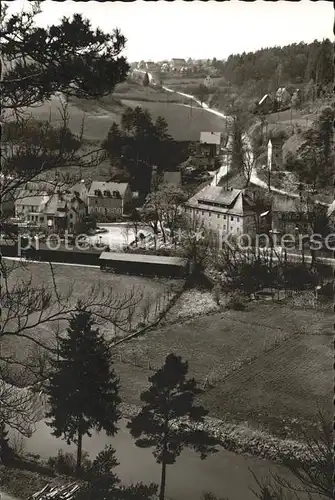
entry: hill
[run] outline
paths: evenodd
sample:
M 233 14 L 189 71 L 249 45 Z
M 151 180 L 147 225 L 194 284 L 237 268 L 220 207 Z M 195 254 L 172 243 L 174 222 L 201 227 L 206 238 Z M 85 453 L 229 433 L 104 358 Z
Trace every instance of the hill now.
M 89 140 L 100 141 L 105 138 L 113 122 L 120 123 L 122 114 L 127 106 L 133 107 L 140 106 L 149 110 L 154 119 L 161 115 L 167 120 L 169 127 L 169 134 L 177 141 L 194 141 L 199 140 L 201 131 L 223 131 L 225 124 L 221 117 L 208 113 L 201 108 L 193 106 L 189 108 L 189 100 L 180 96 L 152 88 L 147 88 L 134 83 L 126 83 L 116 87 L 114 94 L 100 100 L 87 100 L 71 99 L 68 106 L 69 120 L 69 127 L 73 133 L 79 133 L 84 119 L 84 137 Z M 36 119 L 49 120 L 54 124 L 60 123 L 61 96 L 55 96 L 50 100 L 38 107 L 28 109 Z

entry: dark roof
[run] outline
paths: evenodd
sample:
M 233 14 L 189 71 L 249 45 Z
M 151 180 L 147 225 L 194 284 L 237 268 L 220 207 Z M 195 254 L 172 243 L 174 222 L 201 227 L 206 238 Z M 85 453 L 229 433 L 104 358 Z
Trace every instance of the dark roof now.
M 124 197 L 124 195 L 128 186 L 128 183 L 109 182 L 93 181 L 90 188 L 89 192 L 89 196 L 93 196 L 95 195 L 95 191 L 98 190 L 102 192 L 105 191 L 110 191 L 112 194 L 114 190 L 119 192 L 121 197 Z
M 142 254 L 119 253 L 113 252 L 104 252 L 100 255 L 99 260 L 112 261 L 141 263 L 150 264 L 174 265 L 177 266 L 185 266 L 188 260 L 179 257 L 161 256 Z

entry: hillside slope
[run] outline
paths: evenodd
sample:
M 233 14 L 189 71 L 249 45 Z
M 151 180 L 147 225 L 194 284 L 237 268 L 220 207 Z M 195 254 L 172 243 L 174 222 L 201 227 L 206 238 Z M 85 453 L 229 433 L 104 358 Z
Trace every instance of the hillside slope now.
M 84 135 L 87 139 L 100 141 L 105 138 L 113 121 L 120 123 L 122 114 L 127 106 L 133 107 L 140 106 L 149 110 L 155 120 L 160 115 L 166 119 L 170 135 L 176 140 L 185 141 L 194 141 L 199 140 L 201 131 L 224 131 L 225 123 L 222 118 L 206 112 L 201 108 L 184 104 L 188 101 L 176 95 L 168 95 L 160 90 L 152 89 L 145 89 L 141 86 L 133 84 L 124 84 L 118 87 L 113 95 L 100 100 L 88 100 L 70 99 L 68 109 L 69 117 L 69 126 L 72 132 L 79 133 L 84 119 Z M 28 109 L 36 119 L 51 120 L 52 124 L 60 123 L 61 96 L 56 96 L 41 106 Z

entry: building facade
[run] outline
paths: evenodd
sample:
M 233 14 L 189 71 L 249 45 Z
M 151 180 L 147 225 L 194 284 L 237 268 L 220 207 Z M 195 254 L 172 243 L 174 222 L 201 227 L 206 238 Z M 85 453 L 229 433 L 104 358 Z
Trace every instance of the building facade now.
M 205 187 L 190 199 L 187 203 L 185 209 L 191 220 L 194 227 L 203 227 L 214 232 L 223 237 L 227 234 L 238 236 L 244 234 L 254 234 L 256 225 L 255 213 L 252 209 L 252 203 L 241 189 L 227 189 L 221 186 L 210 186 Z
M 93 181 L 88 193 L 88 213 L 91 214 L 97 213 L 108 216 L 123 216 L 130 209 L 132 198 L 132 193 L 129 184 L 127 183 L 107 182 Z

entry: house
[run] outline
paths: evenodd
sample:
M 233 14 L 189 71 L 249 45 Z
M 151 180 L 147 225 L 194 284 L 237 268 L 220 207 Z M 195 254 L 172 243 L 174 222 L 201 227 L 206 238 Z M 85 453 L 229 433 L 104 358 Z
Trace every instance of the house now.
M 131 204 L 132 198 L 132 193 L 128 183 L 93 181 L 88 193 L 88 213 L 91 214 L 98 213 L 106 215 L 114 215 L 123 216 Z
M 266 93 L 258 103 L 257 106 L 257 111 L 262 114 L 266 114 L 272 112 L 273 106 L 273 99 L 271 95 Z
M 164 62 L 161 66 L 160 68 L 161 72 L 166 73 L 170 71 L 170 64 L 166 62 Z
M 275 98 L 277 105 L 277 109 L 279 110 L 283 110 L 289 108 L 291 103 L 291 98 L 292 98 L 290 93 L 284 86 L 283 88 L 279 88 L 277 89 Z
M 43 192 L 33 191 L 29 189 L 25 189 L 19 191 L 17 196 L 15 200 L 15 218 L 19 219 L 23 222 L 40 224 L 44 222 L 43 210 L 50 196 L 47 192 Z
M 44 228 L 56 232 L 67 229 L 72 233 L 76 226 L 85 216 L 87 211 L 86 205 L 81 198 L 72 193 L 65 193 L 57 192 L 50 196 L 42 211 L 40 218 L 40 225 Z
M 149 61 L 145 63 L 145 68 L 143 69 L 145 69 L 149 72 L 153 72 L 158 70 L 158 67 L 156 63 Z
M 179 171 L 175 171 L 177 172 L 164 172 L 163 181 L 164 183 L 169 184 L 176 186 L 181 186 L 181 172 Z
M 84 180 L 81 180 L 81 181 L 72 186 L 69 187 L 68 191 L 79 198 L 87 205 L 88 191 L 87 185 L 86 185 Z
M 200 132 L 200 152 L 207 152 L 210 157 L 216 156 L 220 153 L 221 145 L 222 147 L 223 136 L 221 132 Z
M 207 75 L 204 81 L 204 85 L 208 88 L 212 88 L 213 86 L 213 82 L 210 76 L 208 75 Z
M 171 61 L 170 66 L 172 71 L 176 72 L 180 72 L 183 67 L 187 67 L 187 63 L 186 63 L 185 59 L 173 58 Z
M 202 227 L 215 232 L 222 236 L 226 234 L 238 235 L 254 233 L 256 222 L 256 215 L 252 209 L 252 202 L 242 189 L 224 188 L 226 187 L 208 185 L 193 196 L 185 205 L 186 213 L 189 215 L 194 227 Z

